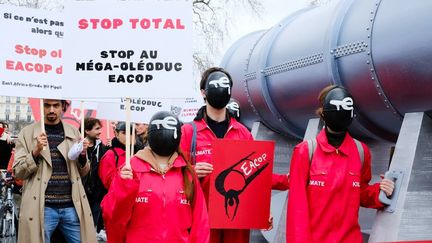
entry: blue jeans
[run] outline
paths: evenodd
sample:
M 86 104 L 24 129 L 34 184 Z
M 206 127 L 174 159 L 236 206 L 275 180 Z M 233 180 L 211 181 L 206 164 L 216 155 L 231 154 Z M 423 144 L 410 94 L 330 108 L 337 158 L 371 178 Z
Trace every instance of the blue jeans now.
M 74 207 L 62 208 L 57 208 L 45 207 L 44 218 L 45 243 L 49 243 L 52 235 L 57 226 L 58 226 L 64 237 L 68 243 L 81 243 L 80 230 L 80 224 L 78 216 Z

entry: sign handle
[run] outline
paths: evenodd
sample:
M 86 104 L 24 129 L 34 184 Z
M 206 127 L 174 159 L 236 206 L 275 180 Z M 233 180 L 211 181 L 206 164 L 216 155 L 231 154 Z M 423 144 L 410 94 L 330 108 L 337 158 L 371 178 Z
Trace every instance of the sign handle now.
M 131 156 L 135 154 L 134 147 L 134 146 L 136 142 L 136 138 L 137 140 L 135 133 L 135 129 L 136 125 L 134 122 L 132 125 L 132 136 L 131 134 L 132 139 L 131 142 L 132 140 L 131 145 Z
M 81 124 L 80 128 L 81 127 L 80 131 L 81 135 L 81 139 L 84 139 L 85 135 L 84 137 L 84 118 L 85 120 L 84 113 L 84 101 L 80 101 L 80 111 L 81 117 L 80 115 L 81 120 Z
M 40 116 L 41 132 L 44 133 L 45 133 L 45 123 L 44 118 L 45 120 L 44 109 L 44 102 L 42 98 L 40 100 Z M 46 150 L 46 146 L 45 147 L 44 145 L 43 150 Z
M 125 100 L 126 104 L 125 106 L 126 116 L 126 139 L 126 155 L 125 166 L 130 168 L 130 157 L 131 153 L 130 148 L 131 141 L 130 126 L 131 115 L 130 108 L 130 98 L 126 98 Z
M 106 120 L 106 144 L 109 144 L 107 143 L 111 140 L 110 136 L 111 122 L 108 120 Z

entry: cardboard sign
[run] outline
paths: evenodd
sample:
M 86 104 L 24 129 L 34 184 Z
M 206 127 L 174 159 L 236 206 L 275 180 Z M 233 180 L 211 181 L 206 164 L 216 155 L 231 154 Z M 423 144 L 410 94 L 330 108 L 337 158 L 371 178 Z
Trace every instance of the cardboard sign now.
M 62 60 L 63 56 L 63 48 L 62 43 L 64 32 L 64 19 L 57 12 L 7 6 L 1 3 L 0 18 L 0 27 L 2 31 L 2 38 L 0 38 L 0 95 L 24 97 L 57 98 L 61 98 L 63 87 L 61 82 L 61 78 L 63 70 Z
M 192 10 L 191 1 L 114 1 L 110 2 L 108 7 L 106 1 L 65 1 L 66 26 L 68 33 L 65 43 L 64 57 L 65 61 L 65 89 L 64 97 L 71 98 L 173 98 L 184 98 L 193 97 L 196 88 L 192 73 Z
M 212 162 L 214 169 L 210 179 L 210 188 L 208 204 L 210 224 L 210 228 L 252 229 L 264 229 L 268 227 L 268 222 L 270 210 L 271 185 L 275 143 L 272 141 L 266 141 L 222 140 L 219 139 L 212 142 Z

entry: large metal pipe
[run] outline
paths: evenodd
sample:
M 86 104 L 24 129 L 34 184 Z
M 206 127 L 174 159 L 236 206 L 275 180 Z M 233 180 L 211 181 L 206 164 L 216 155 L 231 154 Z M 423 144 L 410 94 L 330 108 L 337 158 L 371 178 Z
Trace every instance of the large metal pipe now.
M 357 116 L 352 127 L 352 132 L 375 138 L 380 138 L 395 141 L 405 113 L 419 111 L 431 112 L 432 108 L 432 33 L 431 29 L 432 17 L 432 0 L 342 0 L 333 2 L 326 6 L 301 10 L 287 17 L 270 29 L 254 32 L 237 41 L 226 53 L 221 64 L 225 68 L 231 73 L 235 81 L 233 95 L 241 104 L 243 122 L 250 128 L 254 121 L 261 121 L 274 131 L 299 137 L 303 136 L 309 119 L 314 117 L 314 110 L 318 107 L 317 97 L 320 90 L 330 84 L 340 84 L 349 89 L 355 99 Z

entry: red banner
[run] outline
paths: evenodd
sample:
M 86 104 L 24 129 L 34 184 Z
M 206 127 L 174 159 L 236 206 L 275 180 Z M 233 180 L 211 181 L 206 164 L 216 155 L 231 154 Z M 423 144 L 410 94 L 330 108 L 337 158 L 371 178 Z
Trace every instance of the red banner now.
M 71 105 L 64 113 L 63 112 L 62 119 L 63 121 L 68 123 L 74 126 L 78 129 L 80 126 L 80 122 L 81 111 L 78 109 L 71 109 Z M 101 120 L 102 126 L 103 127 L 102 132 L 100 137 L 102 141 L 106 144 L 107 138 L 109 139 L 113 138 L 113 130 L 111 126 L 113 126 L 111 124 L 107 124 L 107 121 L 103 120 Z M 40 104 L 39 99 L 35 98 L 29 98 L 29 104 L 30 104 L 35 121 L 39 121 L 40 119 Z M 96 115 L 96 111 L 94 110 L 84 110 L 85 114 L 85 117 L 95 117 Z M 110 126 L 108 130 L 107 131 L 106 126 Z
M 218 140 L 213 141 L 212 148 L 212 161 L 214 169 L 210 179 L 209 208 L 210 228 L 255 229 L 264 229 L 268 227 L 268 221 L 270 212 L 271 185 L 274 154 L 274 141 Z

